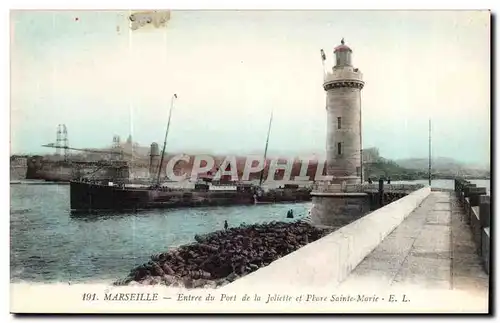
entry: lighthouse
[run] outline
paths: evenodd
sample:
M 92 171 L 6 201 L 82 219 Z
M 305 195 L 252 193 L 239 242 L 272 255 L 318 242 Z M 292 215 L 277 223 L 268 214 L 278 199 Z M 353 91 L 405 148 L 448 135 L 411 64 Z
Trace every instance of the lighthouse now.
M 326 144 L 327 148 L 327 175 L 332 176 L 332 184 L 357 184 L 361 182 L 362 162 L 361 111 L 361 91 L 364 86 L 362 75 L 359 69 L 354 67 L 352 61 L 352 49 L 346 45 L 343 38 L 341 44 L 334 48 L 335 64 L 331 70 L 325 73 L 323 87 L 326 92 L 327 132 Z
M 364 86 L 361 72 L 352 65 L 352 51 L 342 38 L 341 44 L 334 48 L 335 64 L 330 70 L 325 71 L 323 87 L 326 93 L 327 131 L 326 146 L 327 158 L 326 163 L 328 176 L 330 180 L 325 183 L 318 183 L 311 193 L 312 198 L 311 219 L 312 223 L 324 225 L 335 226 L 341 223 L 349 223 L 361 217 L 370 211 L 370 197 L 362 188 L 359 184 L 362 178 L 361 151 L 362 146 L 361 135 L 361 91 Z M 326 56 L 322 49 L 321 54 L 324 63 Z

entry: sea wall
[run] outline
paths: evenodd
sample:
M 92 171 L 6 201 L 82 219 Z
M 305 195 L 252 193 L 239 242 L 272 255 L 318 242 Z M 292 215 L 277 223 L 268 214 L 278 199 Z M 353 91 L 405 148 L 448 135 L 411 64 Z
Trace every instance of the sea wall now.
M 455 179 L 455 191 L 460 204 L 465 209 L 465 221 L 470 227 L 476 247 L 476 251 L 482 259 L 485 271 L 489 274 L 490 264 L 490 225 L 491 205 L 490 196 L 485 194 L 487 193 L 486 188 L 477 186 L 464 179 Z
M 26 179 L 27 167 L 27 157 L 23 156 L 11 156 L 10 159 L 10 180 L 19 180 Z
M 416 209 L 431 192 L 430 187 L 424 187 L 369 214 L 316 241 L 311 243 L 288 255 L 275 261 L 268 266 L 260 269 L 220 289 L 225 292 L 243 290 L 251 285 L 253 289 L 258 286 L 264 288 L 272 281 L 273 287 L 296 288 L 315 288 L 334 287 L 344 280 L 355 267 L 371 252 L 380 244 L 382 240 L 400 224 L 410 213 Z

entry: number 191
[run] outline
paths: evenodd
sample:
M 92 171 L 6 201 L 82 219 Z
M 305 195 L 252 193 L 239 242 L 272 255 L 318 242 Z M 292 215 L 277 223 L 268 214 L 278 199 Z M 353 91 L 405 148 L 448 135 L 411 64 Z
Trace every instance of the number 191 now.
M 92 294 L 88 293 L 84 293 L 83 296 L 83 301 L 95 301 L 97 298 L 95 293 Z

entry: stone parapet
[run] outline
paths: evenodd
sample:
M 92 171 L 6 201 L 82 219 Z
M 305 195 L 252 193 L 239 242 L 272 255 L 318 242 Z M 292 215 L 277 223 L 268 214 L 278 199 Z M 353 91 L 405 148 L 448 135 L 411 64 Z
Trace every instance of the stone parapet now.
M 341 184 L 319 183 L 314 183 L 312 189 L 312 193 L 370 193 L 379 191 L 379 184 L 347 184 L 343 185 Z M 425 186 L 421 184 L 385 184 L 383 187 L 384 192 L 412 192 L 420 189 Z
M 476 250 L 482 259 L 485 271 L 489 274 L 490 254 L 490 219 L 491 205 L 490 196 L 486 194 L 486 188 L 478 187 L 465 179 L 455 179 L 455 191 L 461 205 L 464 209 L 465 213 L 465 217 L 464 222 L 469 225 L 476 245 Z

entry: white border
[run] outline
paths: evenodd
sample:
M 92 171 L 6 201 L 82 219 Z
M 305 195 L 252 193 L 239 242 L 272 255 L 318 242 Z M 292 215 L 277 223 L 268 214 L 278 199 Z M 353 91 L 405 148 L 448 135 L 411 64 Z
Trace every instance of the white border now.
M 147 8 L 196 9 L 335 9 L 423 9 L 490 9 L 494 12 L 498 12 L 498 1 L 462 1 L 458 0 L 452 1 L 447 0 L 393 1 L 386 0 L 372 1 L 327 1 L 322 0 L 292 1 L 251 0 L 247 1 L 209 1 L 205 0 L 165 1 L 138 0 L 134 1 L 124 0 L 115 2 L 99 0 L 51 1 L 18 1 L 4 0 L 1 5 L 3 14 L 2 43 L 6 45 L 2 53 L 2 71 L 4 85 L 0 87 L 4 92 L 2 96 L 4 100 L 4 106 L 2 110 L 4 126 L 1 133 L 3 138 L 1 142 L 5 144 L 5 153 L 10 156 L 8 142 L 10 129 L 9 124 L 10 118 L 9 105 L 9 9 L 90 9 Z M 5 208 L 3 231 L 5 235 L 3 241 L 3 255 L 7 260 L 10 244 L 6 243 L 9 233 L 9 211 Z M 3 185 L 4 206 L 8 206 L 10 201 L 7 167 L 1 169 L 1 181 Z M 10 268 L 5 264 L 2 268 L 5 277 L 1 281 L 4 285 L 4 290 L 9 290 Z M 4 298 L 2 313 L 9 313 L 9 302 Z M 31 322 L 37 318 L 27 318 L 24 322 Z M 15 318 L 11 315 L 7 314 L 9 321 Z M 129 317 L 135 321 L 141 317 Z M 100 321 L 105 318 L 93 318 Z M 7 155 L 2 160 L 7 162 Z M 494 194 L 498 191 L 495 185 Z M 83 318 L 73 318 L 77 320 L 83 320 Z M 333 319 L 338 320 L 339 316 Z M 499 120 L 495 119 L 496 124 Z

